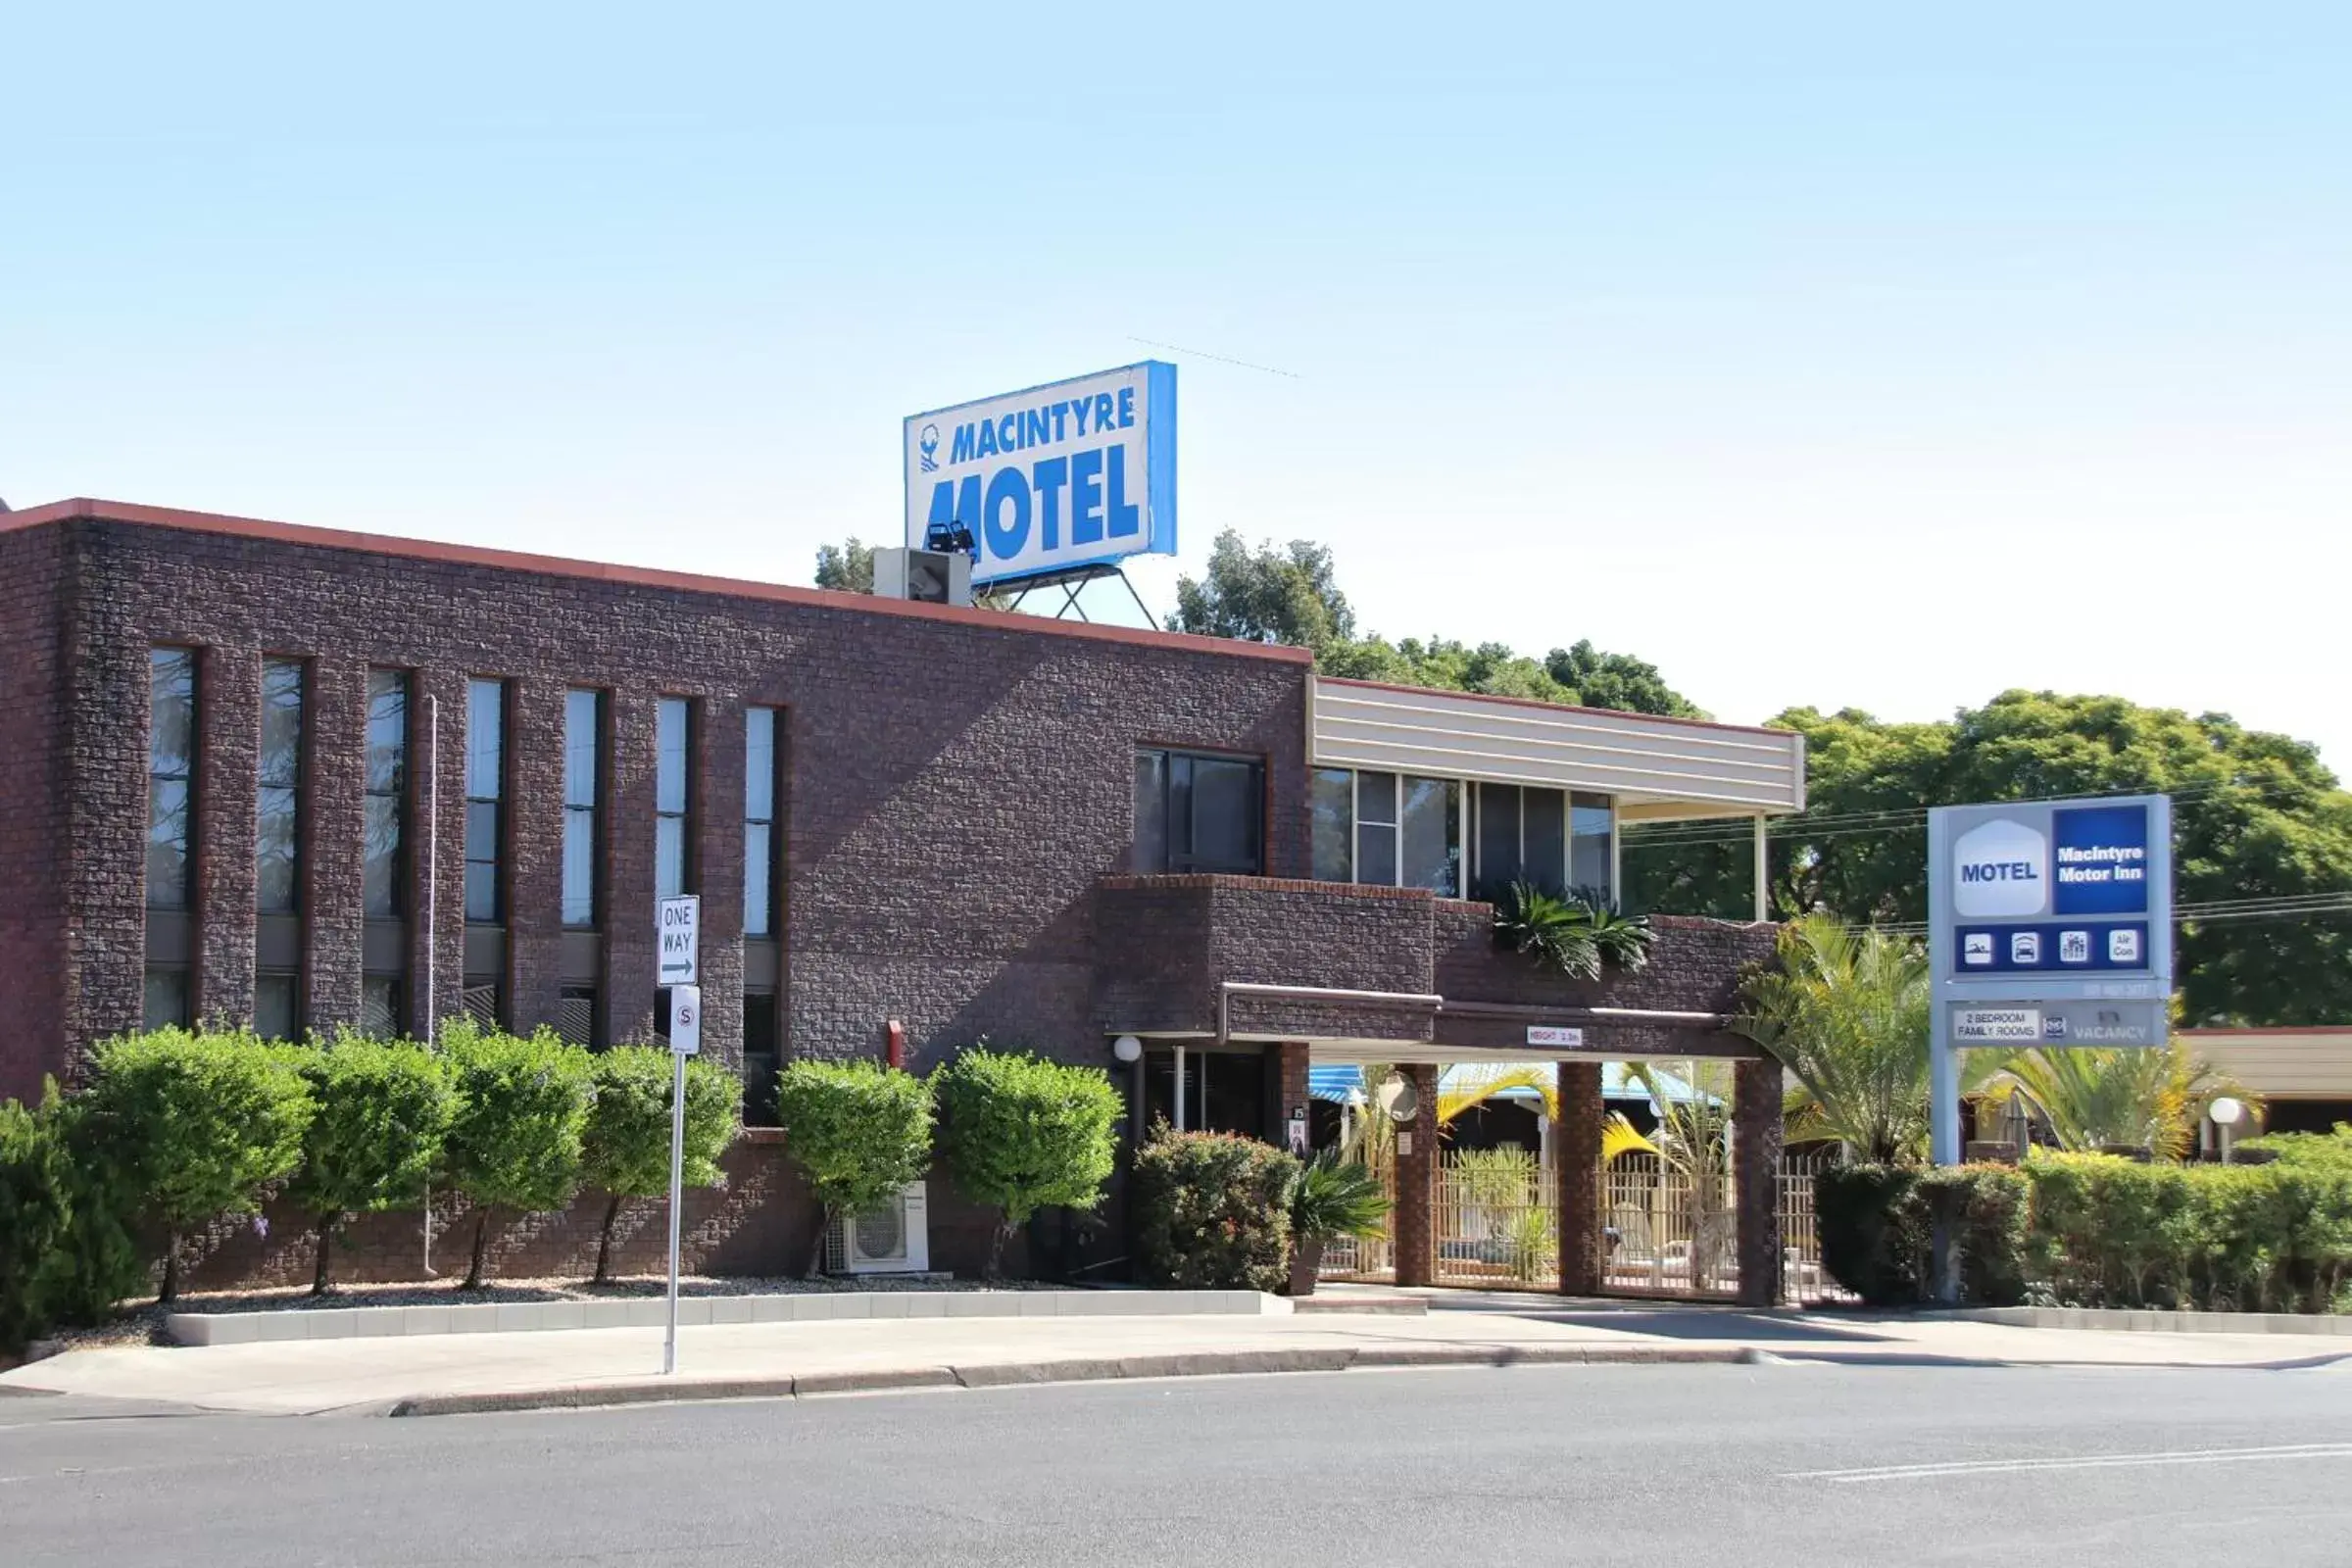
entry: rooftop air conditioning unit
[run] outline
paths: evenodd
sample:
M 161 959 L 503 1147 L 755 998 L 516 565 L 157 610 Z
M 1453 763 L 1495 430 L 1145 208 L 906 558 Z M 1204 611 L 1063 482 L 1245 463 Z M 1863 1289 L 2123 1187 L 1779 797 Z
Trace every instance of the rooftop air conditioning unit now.
M 967 606 L 972 604 L 972 558 L 965 552 L 894 547 L 876 548 L 873 557 L 875 596 L 945 605 Z
M 907 1185 L 888 1202 L 861 1214 L 842 1217 L 833 1224 L 826 1240 L 828 1272 L 858 1274 L 929 1272 L 926 1183 L 917 1181 Z

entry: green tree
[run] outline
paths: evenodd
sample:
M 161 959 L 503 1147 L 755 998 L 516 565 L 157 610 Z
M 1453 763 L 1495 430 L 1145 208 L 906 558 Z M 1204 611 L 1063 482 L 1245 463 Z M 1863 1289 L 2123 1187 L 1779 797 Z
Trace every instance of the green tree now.
M 673 1065 L 669 1052 L 653 1047 L 623 1046 L 597 1054 L 593 1067 L 595 1098 L 583 1135 L 582 1175 L 584 1182 L 607 1193 L 594 1279 L 599 1283 L 609 1282 L 612 1234 L 624 1199 L 667 1197 L 672 1130 Z M 739 1133 L 742 1091 L 737 1075 L 697 1055 L 687 1061 L 681 1177 L 684 1187 L 710 1187 L 724 1179 L 719 1162 Z
M 468 1270 L 462 1289 L 478 1290 L 482 1284 L 488 1231 L 495 1211 L 542 1212 L 562 1208 L 571 1200 L 579 1185 L 584 1134 L 594 1093 L 591 1055 L 544 1027 L 527 1039 L 483 1030 L 468 1018 L 446 1019 L 440 1032 L 458 1091 L 458 1105 L 446 1141 L 446 1167 L 449 1184 L 468 1198 L 477 1212 Z
M 2019 1096 L 2039 1112 L 2062 1151 L 2094 1152 L 2112 1149 L 2144 1150 L 2164 1160 L 2180 1161 L 2193 1151 L 2204 1106 L 2221 1094 L 2244 1093 L 2191 1052 L 2186 1041 L 2176 1037 L 2165 1048 L 2028 1050 L 1985 1055 L 1991 1069 L 1986 1096 L 1997 1102 Z
M 141 1213 L 165 1232 L 167 1249 L 160 1299 L 166 1303 L 177 1298 L 179 1259 L 186 1231 L 222 1215 L 254 1212 L 264 1187 L 288 1175 L 298 1162 L 313 1105 L 308 1087 L 284 1050 L 267 1045 L 249 1032 L 194 1032 L 173 1028 L 108 1041 L 97 1048 L 87 1099 L 106 1145 L 121 1153 Z
M 1543 666 L 1552 681 L 1576 694 L 1583 706 L 1666 716 L 1702 717 L 1706 716 L 1667 684 L 1655 666 L 1631 656 L 1598 651 L 1590 640 L 1581 640 L 1568 649 L 1552 649 Z
M 1000 1276 L 1004 1244 L 1039 1208 L 1052 1205 L 1091 1211 L 1099 1204 L 1114 1164 L 1116 1125 L 1123 1111 L 1122 1098 L 1102 1070 L 1054 1062 L 1026 1054 L 1001 1053 L 982 1048 L 966 1050 L 932 1075 L 945 1120 L 944 1154 L 951 1177 L 966 1197 L 999 1212 L 985 1271 L 991 1280 Z
M 930 1161 L 933 1115 L 932 1086 L 910 1074 L 869 1060 L 828 1061 L 805 1058 L 786 1066 L 778 1081 L 778 1117 L 790 1154 L 803 1170 L 823 1210 L 823 1221 L 813 1241 L 808 1273 L 821 1267 L 826 1235 L 840 1219 L 875 1208 L 924 1173 Z
M 297 1050 L 294 1057 L 311 1093 L 315 1108 L 303 1140 L 301 1163 L 287 1189 L 287 1196 L 313 1218 L 317 1236 L 314 1296 L 330 1290 L 330 1250 L 335 1230 L 352 1214 L 389 1210 L 417 1200 L 439 1160 L 457 1102 L 446 1060 L 412 1042 L 378 1042 L 348 1034 L 326 1045 Z
M 816 560 L 815 584 L 818 588 L 871 595 L 874 590 L 874 548 L 853 535 L 843 545 L 820 545 Z
M 1181 577 L 1178 584 L 1178 608 L 1169 624 L 1175 631 L 1321 650 L 1349 642 L 1354 633 L 1354 614 L 1337 584 L 1330 549 L 1307 541 L 1293 541 L 1285 550 L 1265 541 L 1252 550 L 1238 531 L 1228 529 L 1217 537 L 1202 578 Z

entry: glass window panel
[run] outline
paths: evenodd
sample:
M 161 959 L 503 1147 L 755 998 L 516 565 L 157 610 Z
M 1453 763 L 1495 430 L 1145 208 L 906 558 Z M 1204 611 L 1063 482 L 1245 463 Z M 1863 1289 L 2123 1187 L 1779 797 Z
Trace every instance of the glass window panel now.
M 465 918 L 474 923 L 494 923 L 499 919 L 498 877 L 496 865 L 469 861 L 465 867 Z
M 465 856 L 467 860 L 495 864 L 498 845 L 500 808 L 496 802 L 470 801 L 466 804 L 465 817 Z
M 364 845 L 364 913 L 370 918 L 394 918 L 401 913 L 402 880 L 399 863 L 402 803 L 397 796 L 369 795 L 365 800 Z
M 156 649 L 151 651 L 151 774 L 184 777 L 192 773 L 195 739 L 195 656 L 190 649 Z
M 468 978 L 461 988 L 461 1006 L 467 1017 L 487 1031 L 495 1031 L 501 1026 L 501 985 L 494 979 Z
M 401 977 L 394 975 L 368 975 L 364 977 L 359 1029 L 361 1034 L 379 1039 L 395 1039 L 401 1034 L 404 989 Z
M 564 814 L 563 857 L 562 919 L 566 926 L 587 927 L 595 922 L 595 814 L 592 808 L 567 808 Z
M 764 822 L 749 822 L 745 828 L 744 931 L 748 937 L 766 937 L 772 935 L 772 874 L 771 826 Z
M 1173 753 L 1168 758 L 1166 808 L 1166 867 L 1172 871 L 1197 870 L 1193 856 L 1195 842 L 1193 823 L 1193 758 Z
M 1520 790 L 1515 786 L 1483 783 L 1478 786 L 1477 833 L 1478 837 L 1477 897 L 1490 901 L 1498 900 L 1521 874 L 1520 848 Z
M 1353 796 L 1354 774 L 1347 769 L 1319 769 L 1313 774 L 1310 801 L 1313 875 L 1316 880 L 1336 882 L 1352 881 Z
M 298 847 L 297 792 L 293 787 L 264 786 L 257 793 L 257 908 L 264 914 L 286 914 L 296 912 L 298 906 Z
M 777 1080 L 779 1069 L 778 999 L 771 993 L 747 993 L 744 999 L 744 1070 L 745 1092 L 743 1114 L 747 1126 L 774 1126 L 777 1120 Z
M 1556 896 L 1566 888 L 1566 801 L 1564 791 L 1529 787 L 1522 792 L 1522 874 L 1534 885 Z
M 258 778 L 263 785 L 293 788 L 299 785 L 304 688 L 304 667 L 298 661 L 268 661 L 263 667 L 261 748 Z
M 190 1024 L 188 975 L 186 969 L 152 967 L 145 970 L 143 988 L 143 1027 L 151 1030 L 176 1026 L 185 1027 Z
M 600 694 L 591 690 L 570 690 L 566 696 L 564 744 L 564 801 L 567 806 L 592 807 L 598 803 Z
M 469 682 L 466 755 L 466 795 L 474 800 L 495 800 L 502 797 L 503 751 L 504 682 L 479 678 Z
M 1452 896 L 1458 888 L 1458 787 L 1453 780 L 1408 776 L 1402 780 L 1402 884 Z
M 372 668 L 368 674 L 368 753 L 366 789 L 371 793 L 396 794 L 405 790 L 407 731 L 407 681 L 404 671 Z
M 1605 902 L 1613 902 L 1612 864 L 1613 804 L 1609 796 L 1578 792 L 1571 797 L 1571 828 L 1570 880 L 1573 887 L 1592 890 Z
M 1197 869 L 1255 874 L 1258 869 L 1258 823 L 1262 811 L 1257 763 L 1222 759 L 1193 758 L 1191 769 L 1192 864 Z
M 557 1008 L 555 1027 L 559 1036 L 568 1043 L 582 1047 L 593 1046 L 598 992 L 593 988 L 568 986 L 561 989 Z
M 1396 841 L 1397 829 L 1391 825 L 1367 822 L 1358 825 L 1358 857 L 1356 881 L 1365 884 L 1391 886 L 1396 884 L 1397 865 Z
M 667 813 L 682 813 L 687 809 L 688 788 L 688 705 L 684 699 L 665 698 L 659 701 L 657 716 L 657 810 Z
M 267 972 L 257 975 L 254 1019 L 254 1032 L 264 1040 L 292 1042 L 299 1034 L 297 975 L 283 972 Z
M 1135 812 L 1133 869 L 1140 873 L 1160 873 L 1169 868 L 1167 826 L 1166 779 L 1169 757 L 1164 751 L 1142 751 L 1137 754 L 1135 768 Z
M 658 818 L 656 877 L 658 898 L 676 897 L 684 892 L 685 851 L 685 820 L 677 815 Z
M 754 708 L 746 711 L 746 801 L 745 813 L 747 820 L 768 821 L 773 819 L 776 770 L 774 738 L 776 712 L 773 709 Z
M 188 780 L 157 777 L 150 782 L 150 816 L 146 854 L 147 904 L 152 907 L 173 909 L 189 906 L 189 811 L 190 790 Z
M 1359 821 L 1393 825 L 1397 822 L 1396 792 L 1397 774 L 1382 771 L 1363 771 L 1358 774 L 1357 807 Z

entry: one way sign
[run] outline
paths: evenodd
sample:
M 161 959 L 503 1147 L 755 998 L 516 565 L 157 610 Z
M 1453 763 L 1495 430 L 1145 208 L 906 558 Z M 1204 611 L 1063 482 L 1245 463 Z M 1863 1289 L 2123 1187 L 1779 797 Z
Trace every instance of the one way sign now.
M 660 900 L 658 926 L 658 984 L 662 986 L 699 985 L 699 896 L 687 895 Z

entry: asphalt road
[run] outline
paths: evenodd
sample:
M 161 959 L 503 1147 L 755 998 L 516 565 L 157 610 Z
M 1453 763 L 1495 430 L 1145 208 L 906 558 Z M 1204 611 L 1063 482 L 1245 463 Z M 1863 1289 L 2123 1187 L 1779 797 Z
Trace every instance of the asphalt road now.
M 102 1402 L 0 1398 L 0 1563 L 123 1565 L 858 1563 L 901 1565 L 1573 1563 L 1809 1568 L 2002 1561 L 2283 1565 L 2352 1563 L 2352 1371 L 2089 1371 L 1768 1365 L 1543 1368 L 1207 1379 L 423 1419 L 114 1415 Z

